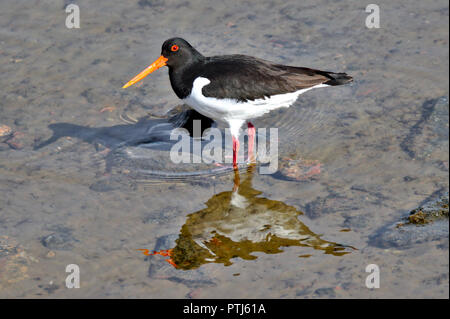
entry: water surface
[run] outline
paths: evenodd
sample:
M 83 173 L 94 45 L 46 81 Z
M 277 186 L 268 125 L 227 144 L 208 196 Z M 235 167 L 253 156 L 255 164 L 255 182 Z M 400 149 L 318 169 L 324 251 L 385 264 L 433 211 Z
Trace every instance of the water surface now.
M 75 1 L 81 9 L 81 29 L 70 29 L 64 27 L 66 1 L 35 1 L 1 2 L 0 7 L 0 62 L 2 66 L 0 110 L 0 125 L 8 125 L 15 135 L 0 138 L 0 296 L 38 298 L 112 297 L 129 298 L 382 298 L 448 298 L 448 235 L 404 248 L 377 248 L 369 239 L 383 226 L 401 219 L 408 211 L 448 190 L 448 2 L 381 1 L 381 29 L 366 29 L 364 6 L 358 1 L 257 1 L 112 1 L 101 3 Z M 166 133 L 173 129 L 166 113 L 181 104 L 171 90 L 166 69 L 160 70 L 126 91 L 120 86 L 159 56 L 162 41 L 175 35 L 188 39 L 204 55 L 243 53 L 282 63 L 348 73 L 356 79 L 351 85 L 308 91 L 290 108 L 277 111 L 253 122 L 256 127 L 278 127 L 280 169 L 295 163 L 320 163 L 320 172 L 303 179 L 290 169 L 266 176 L 242 167 L 238 185 L 232 171 L 204 164 L 177 166 L 170 162 Z M 381 268 L 381 288 L 372 291 L 365 287 L 366 265 L 375 263 Z M 81 269 L 81 289 L 65 288 L 65 266 L 76 263 Z M 140 249 L 171 251 L 173 256 L 146 255 Z M 171 257 L 178 268 L 165 261 Z

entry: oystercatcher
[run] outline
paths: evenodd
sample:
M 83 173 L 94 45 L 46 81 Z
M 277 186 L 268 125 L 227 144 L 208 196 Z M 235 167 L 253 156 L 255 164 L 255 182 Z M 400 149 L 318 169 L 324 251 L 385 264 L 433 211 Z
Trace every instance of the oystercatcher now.
M 175 93 L 185 103 L 203 115 L 229 126 L 233 141 L 233 167 L 237 170 L 237 154 L 239 147 L 239 131 L 243 124 L 247 122 L 249 142 L 248 153 L 253 154 L 255 128 L 250 121 L 272 110 L 283 107 L 288 107 L 294 103 L 299 95 L 314 88 L 341 85 L 352 81 L 352 77 L 344 73 L 337 73 L 301 67 L 281 65 L 246 55 L 229 55 L 205 57 L 185 40 L 181 38 L 170 38 L 163 43 L 161 55 L 157 60 L 123 86 L 125 88 L 131 86 L 162 66 L 168 66 L 171 85 Z

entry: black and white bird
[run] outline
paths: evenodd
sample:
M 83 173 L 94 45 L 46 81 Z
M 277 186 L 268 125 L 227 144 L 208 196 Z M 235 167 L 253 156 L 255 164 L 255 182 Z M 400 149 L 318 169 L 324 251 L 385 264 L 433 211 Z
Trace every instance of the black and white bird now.
M 272 110 L 283 107 L 288 107 L 295 102 L 299 95 L 311 89 L 345 84 L 352 81 L 352 77 L 344 73 L 337 73 L 301 67 L 281 65 L 246 55 L 229 55 L 206 57 L 201 54 L 185 40 L 180 38 L 172 38 L 165 41 L 162 46 L 161 56 L 144 70 L 122 87 L 126 88 L 136 83 L 157 69 L 163 66 L 168 66 L 171 85 L 175 93 L 185 103 L 200 113 L 218 122 L 229 126 L 233 141 L 233 167 L 237 170 L 237 154 L 239 147 L 239 130 L 246 122 L 248 127 L 249 147 L 249 154 L 253 154 L 255 128 L 250 121 Z

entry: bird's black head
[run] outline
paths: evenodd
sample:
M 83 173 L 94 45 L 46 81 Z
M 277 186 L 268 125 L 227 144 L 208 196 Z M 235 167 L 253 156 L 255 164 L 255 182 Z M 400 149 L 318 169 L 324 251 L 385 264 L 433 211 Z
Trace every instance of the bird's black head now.
M 181 38 L 172 38 L 165 41 L 162 46 L 161 56 L 143 71 L 137 75 L 126 84 L 122 88 L 126 88 L 138 82 L 151 73 L 156 70 L 163 66 L 168 66 L 171 70 L 179 68 L 186 65 L 200 61 L 204 58 L 202 55 L 185 40 Z
M 185 40 L 181 38 L 172 38 L 165 41 L 162 46 L 161 55 L 167 59 L 166 63 L 169 68 L 177 68 L 191 63 L 199 60 L 204 57 Z

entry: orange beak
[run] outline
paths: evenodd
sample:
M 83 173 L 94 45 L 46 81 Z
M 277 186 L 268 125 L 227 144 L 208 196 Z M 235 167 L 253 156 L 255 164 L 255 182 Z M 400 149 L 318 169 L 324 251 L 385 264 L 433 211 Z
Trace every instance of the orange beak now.
M 161 55 L 160 57 L 149 66 L 137 75 L 122 87 L 122 88 L 126 88 L 138 82 L 154 71 L 166 65 L 166 62 L 168 59 Z

